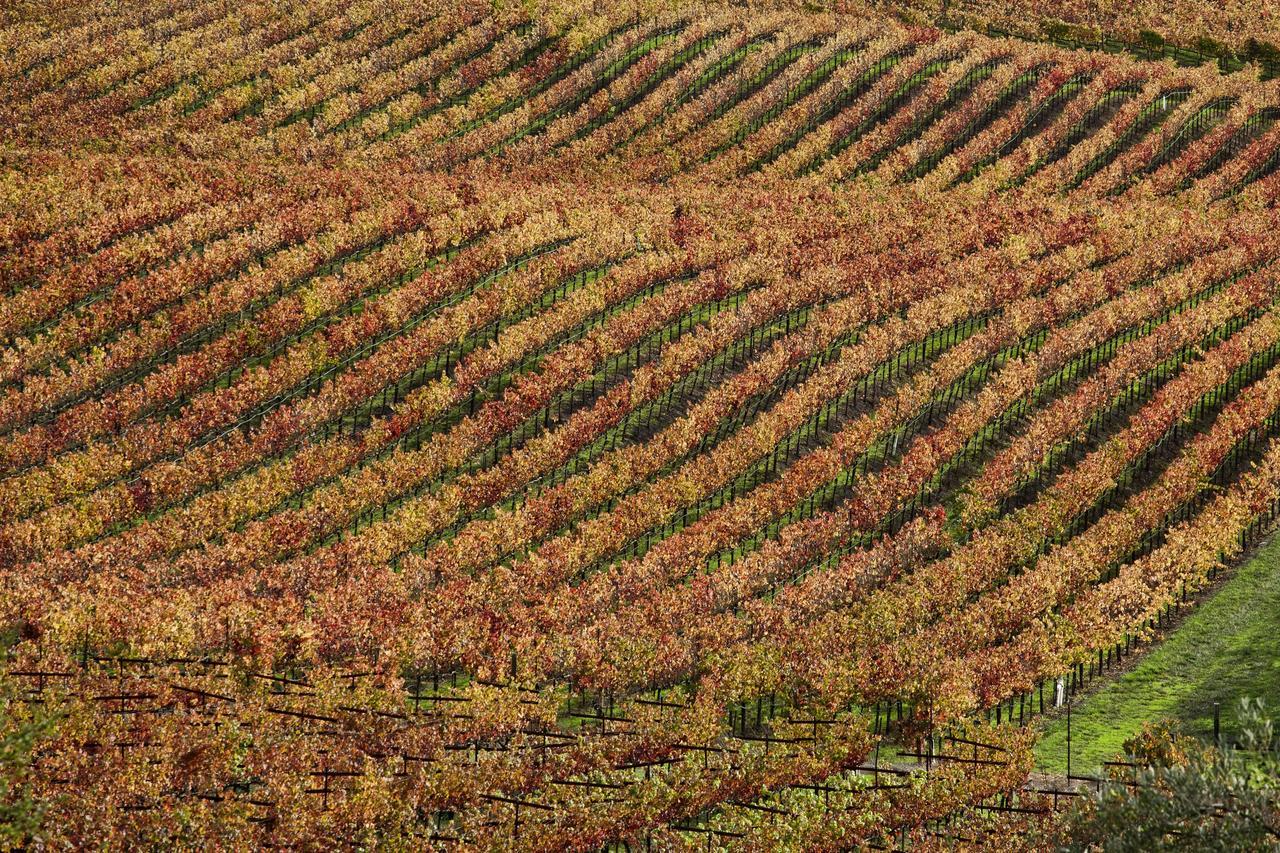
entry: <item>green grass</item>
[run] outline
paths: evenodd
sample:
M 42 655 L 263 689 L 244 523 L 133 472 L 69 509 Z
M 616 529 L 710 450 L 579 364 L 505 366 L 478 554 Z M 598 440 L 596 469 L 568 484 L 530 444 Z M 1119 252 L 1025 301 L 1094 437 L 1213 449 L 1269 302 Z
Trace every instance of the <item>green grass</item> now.
M 1240 696 L 1261 696 L 1272 711 L 1280 708 L 1280 537 L 1273 537 L 1218 590 L 1133 668 L 1077 702 L 1072 708 L 1072 773 L 1093 773 L 1120 751 L 1124 741 L 1140 730 L 1144 721 L 1171 718 L 1188 734 L 1212 737 L 1214 700 L 1221 702 L 1222 734 L 1229 739 L 1236 730 L 1235 713 Z M 1038 770 L 1063 774 L 1066 764 L 1066 719 L 1061 715 L 1048 718 L 1036 749 Z

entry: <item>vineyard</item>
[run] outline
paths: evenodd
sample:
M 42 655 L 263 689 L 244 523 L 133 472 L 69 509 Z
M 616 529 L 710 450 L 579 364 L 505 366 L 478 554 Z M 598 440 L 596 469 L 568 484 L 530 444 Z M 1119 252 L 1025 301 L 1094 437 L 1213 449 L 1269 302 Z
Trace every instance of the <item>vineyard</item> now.
M 939 25 L 967 10 L 1034 23 L 1084 4 L 900 3 L 901 13 L 741 5 L 240 0 L 20 4 L 0 17 L 0 702 L 0 733 L 46 720 L 16 790 L 40 804 L 40 843 L 68 847 L 424 847 L 445 850 L 909 850 L 1026 848 L 1072 794 L 1031 783 L 1035 721 L 1150 641 L 1170 615 L 1267 532 L 1280 509 L 1280 87 L 1260 64 L 1182 64 Z M 1263 60 L 1276 25 L 1268 3 L 1229 37 L 1187 3 L 1157 14 L 1171 43 L 1210 37 Z M 1151 22 L 1131 3 L 1108 34 L 1127 38 Z

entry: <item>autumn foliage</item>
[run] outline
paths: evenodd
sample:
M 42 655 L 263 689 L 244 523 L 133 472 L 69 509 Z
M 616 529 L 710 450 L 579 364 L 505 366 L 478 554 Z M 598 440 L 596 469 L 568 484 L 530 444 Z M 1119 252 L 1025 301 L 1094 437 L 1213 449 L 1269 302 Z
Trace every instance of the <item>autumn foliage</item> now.
M 1250 70 L 1231 73 L 935 28 L 913 15 L 747 6 L 328 2 L 133 1 L 19 8 L 0 17 L 0 159 L 0 618 L 5 736 L 24 750 L 0 801 L 40 805 L 12 845 L 318 847 L 340 844 L 492 849 L 812 849 L 941 844 L 940 828 L 1021 796 L 1009 820 L 974 823 L 992 844 L 1024 843 L 1049 805 L 1027 792 L 1032 731 L 992 713 L 1101 654 L 1144 638 L 1154 617 L 1239 554 L 1275 514 L 1280 483 L 1279 88 Z

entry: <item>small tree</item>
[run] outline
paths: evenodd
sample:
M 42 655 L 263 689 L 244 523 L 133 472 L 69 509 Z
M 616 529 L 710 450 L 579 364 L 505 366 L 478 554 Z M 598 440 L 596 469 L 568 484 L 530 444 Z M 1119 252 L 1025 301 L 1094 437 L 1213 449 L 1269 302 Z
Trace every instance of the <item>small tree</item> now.
M 1126 751 L 1145 767 L 1131 776 L 1132 786 L 1117 780 L 1106 785 L 1067 819 L 1062 850 L 1145 851 L 1164 849 L 1187 851 L 1280 850 L 1280 751 L 1271 720 L 1266 717 L 1261 702 L 1242 701 L 1240 748 L 1206 746 L 1191 738 L 1175 734 L 1167 723 L 1146 727 L 1141 735 L 1126 743 Z

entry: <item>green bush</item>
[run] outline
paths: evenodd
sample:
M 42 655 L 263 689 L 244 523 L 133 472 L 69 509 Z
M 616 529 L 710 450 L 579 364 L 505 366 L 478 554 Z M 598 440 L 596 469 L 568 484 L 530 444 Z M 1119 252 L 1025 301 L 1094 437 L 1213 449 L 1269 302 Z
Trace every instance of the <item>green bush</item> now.
M 1165 39 L 1159 33 L 1145 29 L 1140 31 L 1139 36 L 1140 43 L 1147 49 L 1154 52 L 1158 51 L 1162 51 L 1165 45 Z
M 1267 42 L 1262 42 L 1251 38 L 1245 44 L 1244 57 L 1247 59 L 1271 63 L 1280 62 L 1280 48 Z
M 27 705 L 19 698 L 16 688 L 0 673 L 0 850 L 27 847 L 38 835 L 44 811 L 43 804 L 32 799 L 27 778 L 33 752 L 37 743 L 52 729 L 55 720 L 36 706 Z
M 1144 767 L 1131 775 L 1124 771 L 1087 800 L 1066 820 L 1060 849 L 1067 851 L 1112 851 L 1119 853 L 1169 849 L 1183 851 L 1280 850 L 1280 749 L 1271 720 L 1264 715 L 1261 702 L 1243 702 L 1240 715 L 1239 747 L 1211 746 L 1177 734 L 1168 722 L 1146 727 L 1143 732 L 1125 744 L 1128 755 Z
M 1197 51 L 1208 56 L 1219 57 L 1224 57 L 1229 56 L 1231 52 L 1224 44 L 1206 36 L 1202 36 L 1196 40 L 1195 47 Z

